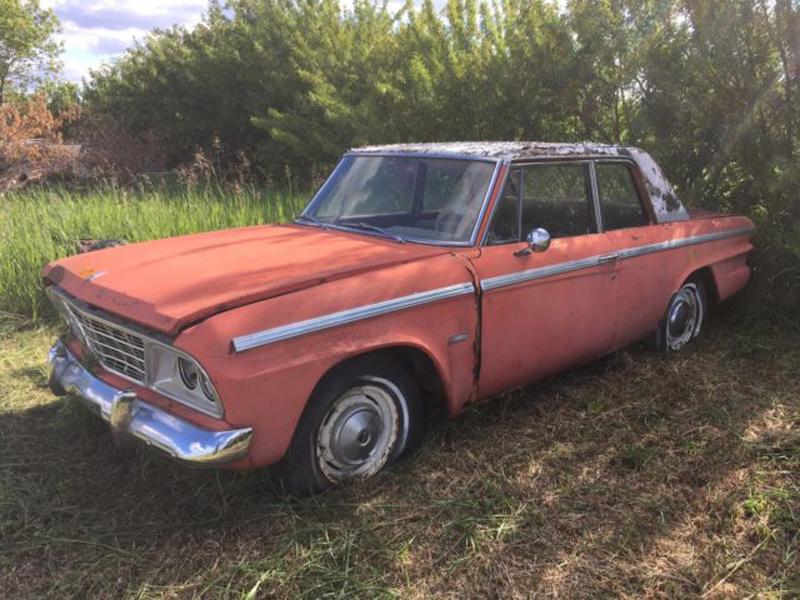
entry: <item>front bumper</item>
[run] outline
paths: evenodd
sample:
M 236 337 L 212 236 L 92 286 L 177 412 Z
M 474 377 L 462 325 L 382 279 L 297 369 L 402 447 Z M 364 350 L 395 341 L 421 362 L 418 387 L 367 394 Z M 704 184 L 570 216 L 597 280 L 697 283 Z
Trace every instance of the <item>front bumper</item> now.
M 50 350 L 48 360 L 50 367 L 50 388 L 55 394 L 62 395 L 66 392 L 72 392 L 110 424 L 116 439 L 123 441 L 127 439 L 136 439 L 165 453 L 178 461 L 197 466 L 220 466 L 234 461 L 246 455 L 249 449 L 253 433 L 251 428 L 220 431 L 214 431 L 201 428 L 139 399 L 132 390 L 121 390 L 107 384 L 90 373 L 75 357 L 60 339 Z

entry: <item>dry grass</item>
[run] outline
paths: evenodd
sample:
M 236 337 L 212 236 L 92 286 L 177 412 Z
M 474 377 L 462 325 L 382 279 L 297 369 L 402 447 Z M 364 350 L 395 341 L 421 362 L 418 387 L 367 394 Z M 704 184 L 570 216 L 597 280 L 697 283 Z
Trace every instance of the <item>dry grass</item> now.
M 436 425 L 419 455 L 377 480 L 302 502 L 288 504 L 270 495 L 261 475 L 187 471 L 146 453 L 125 460 L 116 456 L 106 429 L 77 407 L 47 394 L 42 360 L 52 331 L 34 328 L 4 336 L 0 348 L 0 596 L 296 598 L 315 597 L 684 597 L 800 596 L 800 348 L 797 331 L 784 327 L 742 333 L 734 315 L 716 317 L 702 341 L 686 354 L 668 357 L 637 347 L 469 412 L 461 419 Z

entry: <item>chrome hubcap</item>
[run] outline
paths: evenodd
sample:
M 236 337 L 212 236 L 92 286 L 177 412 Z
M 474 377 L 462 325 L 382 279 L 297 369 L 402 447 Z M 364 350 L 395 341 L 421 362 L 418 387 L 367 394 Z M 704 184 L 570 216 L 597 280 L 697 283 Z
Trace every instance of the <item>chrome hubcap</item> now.
M 667 346 L 672 350 L 677 350 L 683 347 L 697 335 L 702 318 L 702 306 L 696 286 L 692 284 L 686 284 L 674 297 L 667 314 L 666 335 Z
M 400 428 L 400 419 L 396 401 L 391 392 L 400 393 L 391 383 L 375 379 L 373 383 L 364 384 L 352 388 L 336 400 L 323 420 L 317 434 L 316 449 L 321 471 L 331 482 L 358 477 L 369 477 L 379 471 L 386 463 L 397 441 Z

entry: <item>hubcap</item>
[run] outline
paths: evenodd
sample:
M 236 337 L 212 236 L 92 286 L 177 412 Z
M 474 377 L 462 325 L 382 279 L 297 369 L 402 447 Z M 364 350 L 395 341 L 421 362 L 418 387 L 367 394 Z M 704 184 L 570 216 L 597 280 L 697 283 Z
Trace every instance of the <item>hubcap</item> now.
M 678 350 L 684 346 L 697 334 L 702 316 L 702 309 L 696 287 L 692 284 L 686 284 L 674 297 L 667 314 L 666 335 L 667 346 L 672 350 Z
M 400 428 L 400 419 L 397 404 L 391 393 L 400 391 L 386 381 L 386 386 L 380 384 L 381 379 L 374 382 L 351 388 L 336 400 L 323 420 L 317 433 L 316 448 L 320 469 L 329 480 L 336 481 L 357 477 L 368 477 L 378 472 L 386 463 L 397 441 Z

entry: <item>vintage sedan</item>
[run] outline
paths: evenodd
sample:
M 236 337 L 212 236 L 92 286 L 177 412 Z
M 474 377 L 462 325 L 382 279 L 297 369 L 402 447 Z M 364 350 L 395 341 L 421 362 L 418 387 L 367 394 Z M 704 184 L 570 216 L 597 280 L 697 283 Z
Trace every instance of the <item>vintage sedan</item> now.
M 484 142 L 377 146 L 350 150 L 298 218 L 291 224 L 233 229 L 110 248 L 54 261 L 43 270 L 49 296 L 69 327 L 52 349 L 50 386 L 56 394 L 73 393 L 106 420 L 118 441 L 138 440 L 188 464 L 246 469 L 271 465 L 287 490 L 295 494 L 319 491 L 342 482 L 374 475 L 420 444 L 430 408 L 438 407 L 455 417 L 465 406 L 616 350 L 651 335 L 664 351 L 678 351 L 699 334 L 710 307 L 743 289 L 749 278 L 754 225 L 748 218 L 685 209 L 651 156 L 640 149 L 605 145 Z

